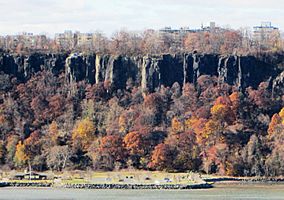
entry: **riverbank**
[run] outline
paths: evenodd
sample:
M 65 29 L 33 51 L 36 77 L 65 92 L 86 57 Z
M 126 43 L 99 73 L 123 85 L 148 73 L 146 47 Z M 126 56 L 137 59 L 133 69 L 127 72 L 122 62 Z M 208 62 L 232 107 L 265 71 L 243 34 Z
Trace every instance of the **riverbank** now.
M 223 182 L 230 183 L 230 182 L 233 183 L 239 182 L 246 183 L 284 183 L 284 178 L 282 177 L 211 177 L 209 178 L 204 178 L 202 179 L 206 182 L 217 183 L 225 183 Z
M 143 190 L 174 190 L 203 189 L 213 188 L 212 184 L 206 183 L 202 183 L 204 184 L 183 185 L 177 184 L 151 184 L 69 184 L 64 186 L 65 188 L 80 189 L 124 189 Z
M 29 188 L 29 187 L 36 188 L 48 188 L 53 186 L 53 184 L 51 183 L 47 183 L 31 182 L 18 182 L 14 181 L 16 182 L 0 182 L 0 187 L 14 187 Z
M 16 182 L 0 182 L 0 187 L 6 187 L 27 188 L 51 188 L 53 187 L 58 188 L 79 189 L 96 189 L 100 190 L 111 189 L 119 189 L 146 190 L 177 190 L 200 189 L 204 189 L 213 188 L 212 184 L 205 183 L 199 184 L 184 185 L 182 184 L 73 184 L 57 185 L 50 183 L 29 182 L 25 183 L 21 182 L 22 183 Z
M 174 190 L 205 189 L 212 188 L 217 185 L 222 183 L 229 184 L 269 183 L 284 183 L 284 177 L 232 177 L 208 175 L 201 175 L 197 173 L 172 173 L 160 172 L 138 171 L 101 172 L 87 171 L 89 172 L 81 171 L 65 171 L 67 172 L 59 173 L 47 172 L 43 174 L 48 179 L 44 180 L 19 180 L 13 179 L 17 173 L 2 173 L 2 182 L 0 178 L 0 187 L 37 188 L 59 188 L 82 189 L 126 189 L 141 190 L 145 189 L 152 190 Z

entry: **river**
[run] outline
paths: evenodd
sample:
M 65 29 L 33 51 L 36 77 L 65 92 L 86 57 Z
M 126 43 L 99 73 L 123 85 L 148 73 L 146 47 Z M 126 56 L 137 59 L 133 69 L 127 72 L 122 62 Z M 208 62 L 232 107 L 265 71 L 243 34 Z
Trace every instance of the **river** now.
M 162 190 L 163 191 L 149 190 L 87 190 L 65 189 L 57 189 L 51 188 L 47 189 L 17 188 L 0 188 L 0 200 L 187 200 L 191 199 L 196 200 L 224 200 L 228 199 L 241 200 L 279 200 L 284 199 L 284 185 L 276 184 L 271 185 L 269 184 L 260 184 L 232 185 L 218 184 L 215 188 L 198 190 L 183 190 L 179 191 L 175 190 L 168 191 Z

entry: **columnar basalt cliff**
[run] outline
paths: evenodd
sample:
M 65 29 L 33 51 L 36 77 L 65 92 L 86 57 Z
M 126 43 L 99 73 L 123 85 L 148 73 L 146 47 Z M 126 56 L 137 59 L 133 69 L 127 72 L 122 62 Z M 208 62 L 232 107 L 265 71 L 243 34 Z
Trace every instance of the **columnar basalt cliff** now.
M 158 56 L 136 56 L 131 57 L 123 56 L 101 55 L 89 54 L 41 54 L 37 53 L 27 56 L 13 55 L 6 53 L 0 53 L 0 71 L 16 76 L 20 80 L 25 81 L 29 79 L 32 75 L 42 70 L 50 70 L 53 74 L 57 75 L 61 73 L 65 73 L 67 83 L 82 81 L 84 80 L 89 83 L 108 82 L 116 89 L 124 89 L 128 80 L 131 78 L 135 85 L 139 86 L 143 89 L 151 92 L 162 85 L 167 86 L 171 86 L 176 82 L 182 85 L 188 82 L 196 84 L 199 76 L 204 75 L 217 76 L 220 83 L 224 82 L 236 86 L 241 89 L 251 86 L 255 88 L 263 81 L 271 81 L 273 88 L 277 88 L 283 82 L 281 72 L 281 67 L 284 62 L 281 56 L 262 57 L 244 56 L 234 56 L 190 54 L 171 55 L 167 54 Z

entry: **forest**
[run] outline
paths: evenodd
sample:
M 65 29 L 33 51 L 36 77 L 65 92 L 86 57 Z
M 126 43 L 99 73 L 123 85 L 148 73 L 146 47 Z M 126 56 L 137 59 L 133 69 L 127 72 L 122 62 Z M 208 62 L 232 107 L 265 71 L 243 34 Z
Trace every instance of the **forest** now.
M 280 176 L 284 174 L 284 87 L 274 93 L 269 82 L 261 82 L 257 88 L 248 87 L 241 89 L 233 85 L 218 82 L 218 76 L 200 75 L 195 83 L 175 84 L 167 87 L 162 85 L 153 92 L 147 92 L 128 79 L 125 89 L 114 89 L 108 81 L 91 84 L 84 80 L 68 84 L 64 73 L 55 74 L 46 68 L 32 75 L 28 80 L 22 80 L 11 74 L 0 72 L 0 168 L 4 170 L 24 169 L 29 166 L 36 171 L 52 170 L 56 171 L 71 170 L 101 170 L 108 171 L 126 169 L 149 170 L 157 170 L 173 172 L 185 172 L 189 171 L 232 176 Z M 278 34 L 261 44 L 255 43 L 246 31 L 229 30 L 218 32 L 209 32 L 191 33 L 180 37 L 170 34 L 159 34 L 154 31 L 148 30 L 139 35 L 124 31 L 116 32 L 110 40 L 99 33 L 94 42 L 94 48 L 64 49 L 75 52 L 86 51 L 115 55 L 138 55 L 189 52 L 197 51 L 202 53 L 239 55 L 256 54 L 260 52 L 281 52 L 283 48 L 283 41 Z M 37 49 L 26 49 L 23 43 L 14 49 L 4 50 L 24 55 Z M 54 52 L 63 51 L 52 42 L 48 46 L 47 51 Z
M 21 81 L 11 75 L 0 73 L 0 167 L 5 170 L 16 169 L 24 169 L 31 165 L 33 170 L 41 171 L 50 170 L 58 171 L 67 170 L 103 170 L 108 171 L 126 169 L 151 170 L 159 170 L 173 172 L 185 172 L 189 171 L 213 174 L 236 176 L 277 176 L 284 175 L 284 88 L 273 94 L 267 82 L 261 82 L 257 88 L 249 87 L 242 91 L 235 87 L 225 83 L 219 84 L 216 76 L 201 75 L 198 79 L 196 85 L 187 82 L 184 86 L 175 83 L 170 87 L 162 86 L 153 93 L 145 92 L 128 80 L 125 89 L 114 90 L 107 81 L 90 85 L 84 81 L 73 83 L 72 87 L 66 84 L 64 73 L 57 76 L 46 69 L 35 74 L 26 82 Z

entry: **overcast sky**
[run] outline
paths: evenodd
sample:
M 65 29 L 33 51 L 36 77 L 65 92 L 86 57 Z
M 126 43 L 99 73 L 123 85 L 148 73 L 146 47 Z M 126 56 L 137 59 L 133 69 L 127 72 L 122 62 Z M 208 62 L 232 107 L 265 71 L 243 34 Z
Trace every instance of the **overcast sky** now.
M 82 32 L 86 32 L 99 30 L 108 34 L 126 27 L 129 30 L 142 30 L 146 28 L 151 28 L 158 29 L 167 26 L 177 27 L 188 26 L 192 28 L 199 28 L 202 23 L 207 24 L 211 21 L 215 21 L 218 25 L 225 26 L 229 25 L 233 28 L 246 27 L 250 27 L 260 24 L 261 21 L 271 21 L 274 25 L 279 27 L 284 30 L 284 0 L 0 0 L 0 35 L 18 33 L 24 31 L 38 33 L 47 33 L 52 34 L 66 30 L 78 30 Z

